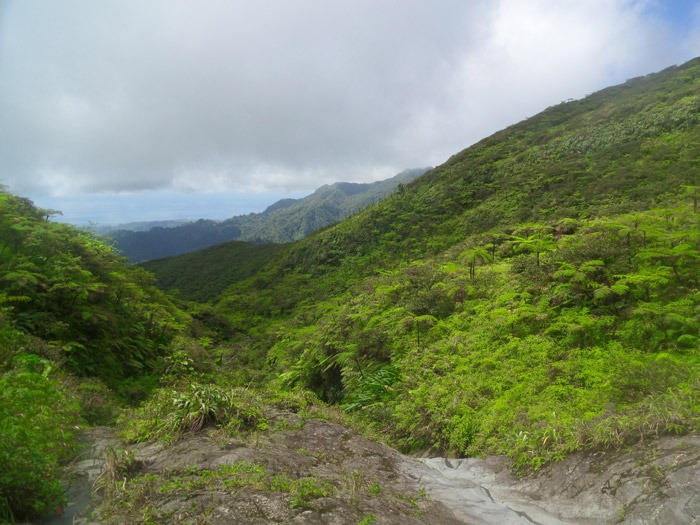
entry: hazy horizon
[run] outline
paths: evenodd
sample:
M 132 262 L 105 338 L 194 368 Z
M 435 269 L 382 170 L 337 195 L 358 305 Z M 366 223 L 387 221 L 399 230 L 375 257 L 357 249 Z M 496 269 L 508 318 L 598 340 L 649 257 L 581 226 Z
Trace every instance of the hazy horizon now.
M 233 193 L 209 194 L 190 194 L 171 191 L 167 192 L 143 192 L 131 194 L 96 194 L 88 196 L 70 197 L 54 197 L 31 199 L 39 208 L 56 210 L 62 212 L 51 220 L 65 222 L 79 226 L 108 226 L 138 222 L 177 220 L 193 221 L 201 219 L 224 220 L 235 216 L 263 212 L 266 208 L 280 200 L 288 198 L 298 199 L 307 196 L 311 192 L 265 193 L 244 195 Z

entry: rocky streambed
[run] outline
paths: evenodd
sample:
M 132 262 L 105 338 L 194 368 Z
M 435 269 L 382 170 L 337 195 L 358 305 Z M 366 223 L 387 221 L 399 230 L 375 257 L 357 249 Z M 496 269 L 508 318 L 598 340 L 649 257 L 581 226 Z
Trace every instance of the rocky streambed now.
M 92 444 L 82 459 L 72 466 L 71 502 L 63 516 L 42 523 L 137 523 L 149 520 L 156 523 L 359 525 L 466 524 L 639 524 L 684 525 L 700 523 L 700 436 L 666 437 L 618 451 L 578 453 L 543 469 L 537 476 L 517 478 L 504 456 L 479 459 L 413 458 L 362 437 L 344 427 L 322 419 L 303 419 L 295 414 L 279 412 L 270 418 L 273 431 L 238 439 L 207 432 L 192 434 L 169 446 L 154 442 L 128 447 L 137 469 L 133 489 L 124 491 L 123 499 L 96 509 L 91 486 L 104 464 L 100 457 L 107 447 L 119 446 L 111 429 L 91 429 L 86 436 Z
M 65 470 L 66 495 L 69 503 L 61 511 L 46 518 L 39 523 L 43 525 L 65 525 L 94 523 L 92 512 L 98 500 L 94 488 L 96 482 L 102 474 L 105 466 L 105 456 L 109 448 L 122 446 L 113 429 L 105 427 L 93 427 L 84 431 L 81 438 L 85 448 Z
M 482 524 L 612 524 L 616 523 L 672 525 L 687 525 L 700 523 L 700 437 L 694 436 L 664 437 L 649 443 L 635 445 L 625 450 L 580 453 L 569 456 L 564 461 L 550 465 L 536 475 L 518 479 L 513 473 L 506 458 L 460 459 L 431 458 L 422 461 L 429 470 L 422 469 L 414 470 L 410 461 L 405 465 L 410 472 L 417 472 L 418 482 L 424 484 L 431 495 L 454 511 L 455 515 L 466 523 Z

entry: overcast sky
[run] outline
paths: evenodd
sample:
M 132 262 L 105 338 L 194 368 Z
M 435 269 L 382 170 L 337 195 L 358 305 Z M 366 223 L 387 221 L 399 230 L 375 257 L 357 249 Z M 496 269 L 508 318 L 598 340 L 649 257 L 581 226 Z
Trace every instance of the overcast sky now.
M 489 134 L 551 106 L 700 55 L 700 1 L 606 0 L 77 0 L 0 0 L 0 183 L 46 208 L 61 209 L 68 221 L 106 223 L 176 218 L 224 218 L 263 209 L 280 198 L 304 196 L 323 184 L 338 181 L 368 182 L 386 178 L 406 168 L 436 165 Z

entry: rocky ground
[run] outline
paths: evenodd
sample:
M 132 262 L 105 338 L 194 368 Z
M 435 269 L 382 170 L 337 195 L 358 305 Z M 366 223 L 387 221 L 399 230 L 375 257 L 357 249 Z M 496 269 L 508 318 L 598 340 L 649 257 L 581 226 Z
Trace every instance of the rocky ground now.
M 645 444 L 638 444 L 624 450 L 578 453 L 545 468 L 537 475 L 518 479 L 513 473 L 505 457 L 448 460 L 444 458 L 424 459 L 424 465 L 430 467 L 430 472 L 420 469 L 419 482 L 425 485 L 433 498 L 444 503 L 465 523 L 504 524 L 588 524 L 592 525 L 621 523 L 632 524 L 687 525 L 700 523 L 700 436 L 664 437 Z M 410 462 L 405 465 L 410 472 L 415 472 Z
M 95 502 L 93 487 L 103 472 L 105 464 L 105 457 L 107 449 L 120 446 L 121 444 L 113 429 L 104 427 L 96 427 L 85 430 L 82 437 L 85 447 L 75 460 L 66 468 L 65 481 L 67 489 L 66 493 L 69 503 L 61 512 L 48 517 L 40 522 L 43 525 L 58 525 L 81 524 L 94 522 L 91 517 L 91 512 Z
M 372 442 L 337 424 L 321 419 L 304 420 L 297 415 L 279 412 L 269 421 L 275 430 L 238 439 L 225 437 L 216 432 L 191 434 L 168 447 L 157 442 L 129 447 L 130 469 L 129 480 L 116 480 L 114 498 L 97 512 L 90 508 L 90 486 L 104 467 L 104 450 L 118 445 L 111 429 L 90 429 L 86 436 L 93 444 L 73 467 L 71 502 L 63 516 L 43 523 L 168 523 L 345 525 L 480 524 L 611 524 L 615 523 L 677 525 L 700 524 L 700 436 L 667 437 L 623 450 L 575 454 L 540 471 L 537 476 L 517 478 L 503 456 L 480 459 L 409 458 L 382 444 Z

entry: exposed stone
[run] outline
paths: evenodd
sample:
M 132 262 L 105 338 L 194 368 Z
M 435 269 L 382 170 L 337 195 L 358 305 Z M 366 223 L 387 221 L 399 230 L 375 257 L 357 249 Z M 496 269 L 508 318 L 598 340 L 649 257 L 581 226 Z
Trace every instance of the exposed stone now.
M 164 516 L 162 523 L 211 523 L 229 525 L 288 524 L 307 525 L 355 525 L 363 522 L 387 525 L 518 524 L 643 524 L 676 525 L 700 524 L 700 436 L 665 437 L 624 450 L 578 453 L 542 469 L 537 475 L 521 478 L 515 476 L 506 457 L 490 457 L 481 459 L 409 458 L 382 444 L 366 440 L 346 428 L 324 420 L 301 421 L 297 415 L 275 414 L 278 430 L 260 434 L 245 440 L 204 433 L 192 434 L 169 446 L 154 443 L 131 446 L 130 451 L 142 465 L 142 473 L 168 477 L 192 469 L 215 470 L 221 465 L 247 461 L 263 466 L 267 476 L 282 474 L 289 479 L 312 478 L 335 487 L 333 496 L 313 499 L 305 505 L 294 505 L 291 494 L 246 487 L 233 491 L 199 489 L 186 495 L 165 495 L 151 504 Z M 89 517 L 90 485 L 98 476 L 103 463 L 100 456 L 107 447 L 118 444 L 111 429 L 90 429 L 85 436 L 93 444 L 72 466 L 74 484 L 69 492 L 70 504 L 64 516 L 43 523 L 98 523 Z M 113 515 L 109 523 L 127 523 Z
M 638 444 L 626 450 L 578 453 L 545 468 L 535 476 L 520 479 L 514 476 L 505 458 L 466 459 L 448 460 L 440 457 L 423 461 L 428 471 L 409 463 L 404 464 L 406 469 L 429 487 L 428 492 L 454 510 L 456 515 L 470 523 L 609 524 L 618 523 L 672 525 L 700 524 L 700 436 L 682 436 L 678 437 L 664 437 L 646 444 Z
M 113 429 L 105 427 L 93 427 L 85 430 L 81 436 L 81 441 L 86 447 L 66 469 L 66 495 L 69 502 L 60 514 L 51 516 L 41 521 L 41 525 L 98 524 L 97 518 L 91 515 L 91 510 L 98 502 L 98 496 L 93 490 L 93 486 L 103 471 L 105 453 L 108 447 L 117 447 L 120 442 L 117 438 Z

